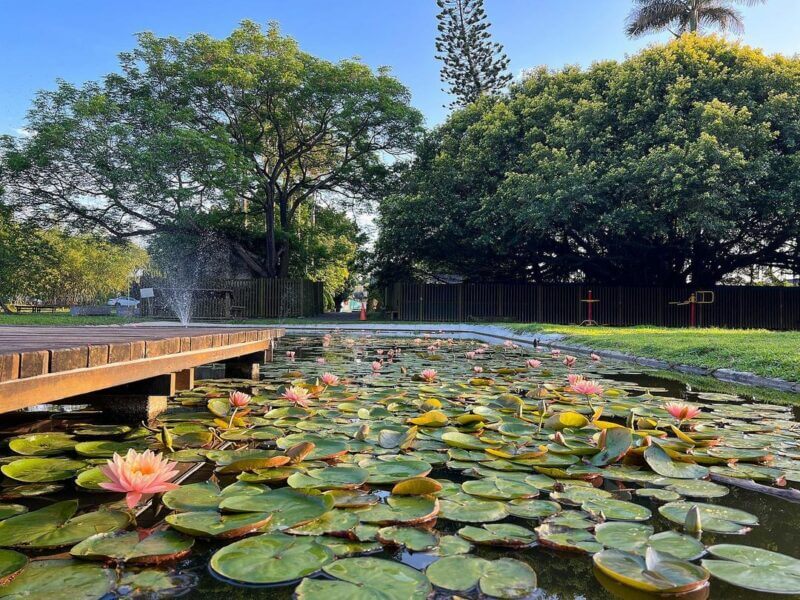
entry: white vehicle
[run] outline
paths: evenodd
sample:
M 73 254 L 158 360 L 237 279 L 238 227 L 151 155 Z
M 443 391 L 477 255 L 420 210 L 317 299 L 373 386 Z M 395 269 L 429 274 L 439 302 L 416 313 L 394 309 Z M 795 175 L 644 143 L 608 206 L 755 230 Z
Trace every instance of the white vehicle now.
M 125 296 L 121 296 L 109 299 L 107 303 L 110 306 L 137 306 L 140 302 L 134 298 Z

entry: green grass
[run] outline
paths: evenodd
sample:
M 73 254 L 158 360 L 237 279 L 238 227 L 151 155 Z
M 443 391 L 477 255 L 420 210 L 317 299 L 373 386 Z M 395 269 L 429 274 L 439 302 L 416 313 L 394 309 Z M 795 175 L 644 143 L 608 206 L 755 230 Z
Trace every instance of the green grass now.
M 126 317 L 108 316 L 72 316 L 67 312 L 56 312 L 58 313 L 18 314 L 8 314 L 0 313 L 0 326 L 10 325 L 23 326 L 35 325 L 36 326 L 57 326 L 80 325 L 102 325 L 121 324 L 141 321 L 144 319 Z
M 639 327 L 587 327 L 540 324 L 505 324 L 508 328 L 521 331 L 563 334 L 567 336 L 566 342 L 572 342 L 598 349 L 616 350 L 644 357 L 654 358 L 687 365 L 708 368 L 728 368 L 793 381 L 800 381 L 800 332 L 780 332 L 764 330 L 746 330 Z

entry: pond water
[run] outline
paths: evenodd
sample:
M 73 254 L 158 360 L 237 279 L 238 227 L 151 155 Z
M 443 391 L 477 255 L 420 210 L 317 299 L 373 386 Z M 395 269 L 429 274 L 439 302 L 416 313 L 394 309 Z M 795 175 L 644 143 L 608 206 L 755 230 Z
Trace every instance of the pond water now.
M 787 591 L 800 584 L 800 561 L 758 566 L 719 565 L 726 556 L 712 557 L 705 549 L 720 544 L 751 546 L 798 558 L 799 505 L 762 493 L 708 481 L 719 475 L 789 490 L 800 480 L 800 429 L 797 410 L 728 395 L 696 391 L 625 364 L 579 357 L 568 367 L 563 353 L 431 338 L 333 337 L 283 337 L 274 363 L 264 366 L 260 383 L 211 377 L 176 398 L 161 420 L 170 434 L 174 453 L 165 448 L 161 429 L 109 423 L 83 406 L 4 419 L 0 505 L 0 578 L 20 570 L 13 582 L 0 587 L 0 598 L 188 597 L 197 598 L 335 598 L 492 597 L 567 599 L 646 598 L 655 596 L 621 586 L 594 566 L 592 555 L 604 549 L 602 564 L 614 566 L 613 551 L 637 557 L 653 545 L 668 563 L 648 563 L 644 580 L 666 587 L 702 580 L 701 560 L 723 575 L 682 598 L 746 599 L 777 596 L 725 582 L 724 578 L 762 590 L 781 578 Z M 156 566 L 134 566 L 129 549 L 137 541 L 120 537 L 111 551 L 92 542 L 94 533 L 133 530 L 121 495 L 98 489 L 108 455 L 128 449 L 154 448 L 180 464 L 182 488 L 137 510 L 138 539 L 146 540 L 152 531 L 172 536 L 149 554 L 165 559 Z M 664 409 L 672 399 L 701 408 L 701 413 L 681 424 Z M 249 522 L 270 536 L 269 545 L 241 545 Z M 702 534 L 686 533 L 685 512 L 701 505 Z M 232 415 L 227 395 L 236 390 L 253 395 L 248 407 Z M 581 375 L 602 387 L 601 393 L 579 393 L 567 376 Z M 113 569 L 104 557 L 126 553 L 130 561 Z M 409 496 L 394 484 L 408 478 L 417 478 Z M 293 386 L 306 408 L 281 397 Z M 339 377 L 339 384 L 317 385 L 325 372 Z M 36 560 L 23 567 L 16 552 Z M 739 562 L 759 561 L 737 550 Z M 246 525 L 235 532 L 230 515 Z M 429 485 L 432 495 L 412 495 Z M 225 532 L 242 535 L 209 540 Z

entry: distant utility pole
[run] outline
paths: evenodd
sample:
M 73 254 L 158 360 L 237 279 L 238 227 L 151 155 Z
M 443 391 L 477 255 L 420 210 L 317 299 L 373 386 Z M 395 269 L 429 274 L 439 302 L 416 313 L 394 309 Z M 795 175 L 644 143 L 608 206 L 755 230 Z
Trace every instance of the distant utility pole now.
M 483 0 L 436 0 L 441 12 L 437 15 L 439 34 L 436 39 L 436 58 L 443 62 L 440 73 L 442 81 L 448 85 L 447 91 L 456 98 L 451 107 L 467 105 L 475 101 L 483 94 L 492 94 L 500 91 L 511 81 L 512 75 L 507 72 L 509 61 L 501 44 L 491 41 L 490 26 L 483 5 Z

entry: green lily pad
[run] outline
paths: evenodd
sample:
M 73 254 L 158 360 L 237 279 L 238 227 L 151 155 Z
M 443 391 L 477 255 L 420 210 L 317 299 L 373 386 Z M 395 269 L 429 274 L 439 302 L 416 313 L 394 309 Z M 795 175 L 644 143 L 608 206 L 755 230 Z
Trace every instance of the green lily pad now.
M 139 532 L 131 531 L 121 531 L 109 533 L 100 533 L 87 538 L 73 547 L 70 552 L 73 557 L 89 560 L 108 561 L 119 563 L 142 564 L 157 564 L 172 560 L 176 560 L 188 554 L 194 542 L 193 538 L 171 530 L 161 530 L 149 534 L 143 537 Z
M 697 559 L 704 555 L 706 550 L 704 545 L 696 538 L 688 535 L 673 531 L 665 531 L 651 536 L 648 540 L 648 545 L 660 552 L 667 553 L 684 560 L 692 561 Z
M 21 546 L 51 532 L 68 521 L 77 511 L 78 500 L 70 500 L 52 504 L 41 509 L 16 516 L 0 521 L 0 546 Z
M 391 545 L 402 546 L 412 551 L 421 552 L 429 550 L 435 547 L 438 541 L 436 536 L 427 531 L 410 527 L 402 527 L 392 526 L 381 528 L 377 533 L 377 538 L 381 543 Z
M 28 512 L 28 508 L 26 506 L 17 504 L 0 504 L 0 520 L 2 520 Z
M 359 487 L 365 483 L 370 474 L 366 469 L 352 466 L 338 466 L 319 469 L 311 469 L 304 473 L 299 472 L 292 475 L 287 479 L 288 485 L 293 488 L 326 489 L 351 489 Z
M 63 485 L 51 483 L 33 483 L 31 484 L 24 484 L 12 486 L 0 489 L 0 498 L 7 500 L 35 497 L 55 493 L 63 489 Z
M 604 466 L 619 460 L 627 453 L 632 443 L 632 434 L 629 429 L 622 427 L 616 427 L 606 430 L 605 446 L 596 454 L 591 458 L 591 463 L 596 466 Z
M 492 561 L 480 558 L 467 556 L 452 556 L 442 558 L 428 566 L 426 573 L 431 582 L 438 587 L 453 592 L 466 592 L 478 586 L 483 594 L 493 597 L 508 599 L 524 598 L 537 588 L 537 580 L 535 572 L 526 564 L 515 559 L 505 558 Z
M 315 519 L 297 527 L 293 527 L 287 531 L 294 535 L 310 535 L 314 536 L 329 535 L 347 536 L 359 523 L 359 519 L 356 514 L 342 510 L 338 510 L 334 509 L 327 512 Z
M 215 552 L 210 561 L 210 567 L 215 574 L 229 580 L 241 583 L 258 584 L 272 584 L 287 583 L 317 572 L 325 565 L 335 558 L 333 551 L 309 538 L 295 537 L 279 533 L 272 533 L 258 536 L 235 542 Z
M 681 495 L 674 491 L 668 489 L 656 488 L 640 488 L 635 491 L 635 496 L 642 498 L 647 498 L 661 502 L 671 502 L 681 500 Z
M 484 545 L 517 548 L 528 547 L 536 541 L 536 534 L 530 530 L 518 525 L 507 523 L 490 523 L 481 527 L 467 526 L 459 529 L 458 534 L 463 538 L 478 545 Z
M 726 496 L 730 491 L 728 487 L 706 480 L 672 480 L 666 487 L 666 489 L 687 497 L 694 498 L 718 498 Z
M 425 600 L 432 591 L 428 578 L 417 570 L 397 562 L 369 557 L 356 557 L 337 560 L 322 567 L 323 572 L 334 579 L 334 581 L 304 578 L 295 591 L 297 600 Z
M 800 594 L 800 562 L 797 558 L 755 547 L 731 544 L 719 544 L 708 547 L 708 551 L 715 559 L 704 559 L 701 564 L 715 577 L 733 585 L 758 592 L 777 594 Z
M 4 585 L 8 583 L 25 568 L 28 563 L 28 557 L 16 551 L 5 549 L 0 549 L 0 586 Z
M 402 459 L 385 461 L 377 460 L 368 460 L 360 462 L 358 466 L 368 470 L 368 477 L 366 482 L 375 485 L 383 485 L 394 484 L 398 482 L 409 478 L 426 476 L 431 471 L 432 467 L 428 462 L 417 460 Z
M 272 518 L 272 514 L 265 512 L 249 512 L 224 515 L 214 511 L 199 511 L 197 512 L 182 512 L 169 515 L 164 519 L 170 526 L 178 531 L 195 537 L 228 539 L 237 538 L 257 530 L 268 524 Z
M 548 517 L 557 513 L 561 510 L 561 506 L 556 502 L 541 500 L 518 499 L 510 501 L 506 505 L 506 509 L 509 514 L 520 518 L 535 519 Z
M 440 517 L 453 521 L 472 523 L 482 523 L 498 521 L 506 517 L 508 513 L 505 503 L 471 496 L 462 492 L 444 497 L 440 501 Z
M 246 512 L 251 511 L 265 511 L 271 515 L 270 529 L 276 531 L 299 526 L 317 518 L 333 508 L 333 499 L 326 495 L 309 495 L 288 487 L 259 494 L 233 495 L 223 499 L 219 508 L 224 511 Z
M 74 430 L 74 434 L 80 437 L 120 437 L 130 433 L 133 431 L 132 427 L 125 425 L 96 425 L 84 426 Z
M 14 452 L 21 455 L 30 456 L 46 456 L 62 454 L 69 451 L 75 446 L 76 442 L 73 436 L 62 433 L 35 433 L 20 437 L 14 438 L 9 441 L 9 448 Z
M 706 586 L 710 575 L 706 569 L 666 554 L 661 554 L 649 547 L 644 557 L 640 555 L 615 549 L 604 550 L 594 555 L 593 560 L 596 567 L 605 574 L 627 586 L 643 591 L 675 594 L 688 592 Z
M 635 503 L 609 498 L 600 498 L 584 502 L 580 507 L 589 513 L 602 515 L 606 520 L 629 521 L 645 521 L 651 518 L 652 514 L 650 510 Z
M 32 483 L 60 481 L 73 478 L 78 471 L 86 466 L 86 462 L 63 458 L 23 458 L 1 466 L 0 471 L 8 477 L 17 481 Z
M 674 523 L 685 524 L 687 514 L 694 506 L 698 507 L 701 519 L 702 529 L 706 531 L 719 533 L 738 534 L 744 533 L 759 523 L 757 517 L 743 510 L 718 505 L 684 502 L 672 502 L 659 507 L 660 514 Z
M 137 440 L 127 442 L 103 441 L 88 441 L 77 443 L 74 447 L 74 451 L 80 456 L 90 458 L 111 458 L 115 453 L 121 456 L 127 453 L 128 449 L 133 448 L 139 451 L 147 449 L 147 445 Z
M 667 453 L 661 448 L 655 444 L 646 449 L 643 456 L 648 465 L 656 473 L 664 477 L 679 479 L 700 479 L 708 476 L 709 468 L 693 463 L 673 461 Z
M 117 531 L 126 527 L 130 524 L 131 518 L 129 513 L 115 510 L 98 510 L 73 517 L 49 531 L 25 543 L 24 546 L 30 548 L 55 548 L 73 545 L 97 533 L 104 533 Z
M 430 521 L 440 514 L 440 501 L 428 496 L 389 496 L 384 503 L 373 505 L 363 509 L 355 509 L 360 520 L 364 523 L 372 523 L 382 525 L 416 525 Z
M 100 483 L 106 483 L 111 482 L 103 473 L 99 467 L 94 467 L 80 472 L 75 479 L 75 484 L 79 487 L 88 490 L 105 493 L 110 491 L 100 486 Z
M 461 486 L 463 491 L 468 494 L 479 497 L 497 500 L 508 500 L 520 498 L 531 498 L 536 497 L 539 493 L 539 489 L 525 482 L 516 481 L 500 478 L 486 478 L 488 479 L 467 480 Z
M 548 547 L 558 550 L 581 553 L 592 553 L 599 552 L 603 549 L 603 545 L 597 541 L 594 535 L 585 529 L 576 529 L 550 523 L 544 523 L 535 529 L 538 536 L 539 544 Z
M 622 522 L 612 521 L 595 526 L 595 536 L 597 540 L 607 548 L 612 548 L 629 552 L 634 552 L 638 553 L 643 550 L 654 531 L 653 527 L 640 523 Z
M 229 486 L 221 491 L 218 485 L 212 481 L 206 481 L 193 484 L 185 485 L 165 493 L 162 497 L 163 504 L 169 509 L 182 512 L 211 511 L 216 511 L 221 501 L 228 496 L 238 495 L 243 496 L 264 493 L 268 489 L 260 485 L 236 483 Z
M 72 560 L 62 560 L 45 560 L 32 562 L 12 581 L 0 590 L 0 596 L 5 600 L 28 600 L 42 598 L 50 600 L 94 600 L 103 597 L 113 589 L 116 579 L 114 572 L 98 565 Z

